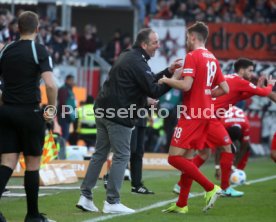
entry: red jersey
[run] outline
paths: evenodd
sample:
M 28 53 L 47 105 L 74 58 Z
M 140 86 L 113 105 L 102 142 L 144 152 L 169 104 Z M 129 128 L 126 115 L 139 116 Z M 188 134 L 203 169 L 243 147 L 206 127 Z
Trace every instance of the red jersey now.
M 194 80 L 191 89 L 183 94 L 183 105 L 185 105 L 187 109 L 186 111 L 187 115 L 183 118 L 190 119 L 207 119 L 211 118 L 210 112 L 205 115 L 203 114 L 204 110 L 211 109 L 212 100 L 211 93 L 212 88 L 225 80 L 220 68 L 218 61 L 213 54 L 204 48 L 199 48 L 187 54 L 185 60 L 182 76 L 191 76 Z
M 249 134 L 250 128 L 249 121 L 246 115 L 243 110 L 235 106 L 233 106 L 226 112 L 225 113 L 224 118 L 221 118 L 221 121 L 224 126 L 226 129 L 230 127 L 235 126 L 240 127 L 243 134 L 243 141 L 249 141 Z
M 225 75 L 225 79 L 229 86 L 229 93 L 213 99 L 214 105 L 215 105 L 215 109 L 222 108 L 227 109 L 228 111 L 230 103 L 233 107 L 236 103 L 240 101 L 251 97 L 252 96 L 256 95 L 261 96 L 267 96 L 271 93 L 272 89 L 272 85 L 268 85 L 267 87 L 263 88 L 258 87 L 256 86 L 252 83 L 242 78 L 236 74 L 231 74 L 233 75 Z

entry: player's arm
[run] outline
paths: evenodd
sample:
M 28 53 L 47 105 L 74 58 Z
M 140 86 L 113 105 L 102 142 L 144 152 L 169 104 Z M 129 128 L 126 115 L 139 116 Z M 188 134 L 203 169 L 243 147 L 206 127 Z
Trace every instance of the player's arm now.
M 164 83 L 173 88 L 181 90 L 185 92 L 189 91 L 191 89 L 193 82 L 193 77 L 189 76 L 185 76 L 183 80 L 178 80 L 174 78 L 168 78 L 164 77 L 157 82 L 160 84 Z
M 240 88 L 241 92 L 250 93 L 253 95 L 256 95 L 264 97 L 269 95 L 272 91 L 272 89 L 276 81 L 274 78 L 273 80 L 271 75 L 270 78 L 268 80 L 268 86 L 263 88 L 258 87 L 252 83 L 249 82 L 245 80 L 240 80 L 237 84 Z M 245 93 L 244 95 L 246 95 Z
M 276 92 L 271 92 L 268 96 L 268 98 L 274 102 L 276 102 Z
M 164 76 L 164 77 L 157 82 L 160 84 L 164 83 L 167 85 L 173 88 L 178 89 L 185 92 L 189 91 L 191 88 L 194 80 L 196 67 L 196 63 L 194 58 L 192 54 L 190 53 L 189 52 L 186 56 L 185 61 L 185 65 L 184 63 L 183 69 L 179 69 L 180 73 L 176 74 L 176 72 L 174 77 L 169 79 Z M 180 77 L 183 77 L 183 79 L 180 79 Z
M 41 75 L 41 77 L 44 81 L 46 88 L 46 93 L 48 101 L 48 105 L 53 106 L 55 107 L 50 107 L 55 109 L 55 108 L 57 104 L 57 93 L 58 89 L 55 83 L 52 70 L 53 66 L 51 57 L 48 54 L 44 46 L 40 45 L 41 44 L 36 44 L 37 53 L 38 57 L 39 64 L 39 68 Z M 44 117 L 46 121 L 51 121 L 53 117 L 53 113 L 49 113 L 45 112 Z M 53 109 L 49 109 L 46 111 L 53 111 Z
M 42 78 L 44 81 L 46 88 L 46 92 L 48 101 L 48 105 L 55 106 L 57 105 L 57 93 L 58 89 L 53 78 L 53 73 L 51 71 L 47 71 L 42 73 Z
M 213 81 L 212 86 L 213 90 L 211 92 L 211 96 L 214 97 L 218 97 L 229 93 L 229 88 L 228 84 L 225 80 L 224 75 L 223 75 L 219 64 L 217 60 L 216 61 L 216 70 L 215 77 Z
M 242 141 L 241 143 L 239 152 L 236 153 L 234 162 L 234 166 L 237 167 L 240 162 L 245 154 L 246 154 L 247 151 L 250 150 L 250 146 L 249 141 Z
M 218 180 L 220 180 L 221 174 L 220 163 L 220 159 L 221 149 L 217 147 L 215 150 L 215 156 L 214 154 L 215 160 L 215 178 Z
M 221 82 L 218 86 L 219 87 L 214 88 L 211 92 L 212 97 L 218 97 L 229 93 L 229 87 L 226 81 Z
M 162 78 L 163 78 L 164 75 L 169 78 L 170 78 L 174 75 L 175 76 L 178 74 L 176 73 L 175 75 L 175 71 L 180 68 L 182 67 L 182 65 L 183 59 L 176 59 L 169 67 L 162 71 L 156 74 L 155 77 L 156 81 L 157 81 Z

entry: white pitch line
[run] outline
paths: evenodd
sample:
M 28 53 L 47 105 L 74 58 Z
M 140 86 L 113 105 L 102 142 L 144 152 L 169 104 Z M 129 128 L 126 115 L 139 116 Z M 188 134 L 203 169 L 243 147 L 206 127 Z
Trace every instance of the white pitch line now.
M 249 181 L 247 182 L 250 184 L 258 183 L 261 182 L 268 181 L 274 179 L 276 179 L 276 175 L 272 176 L 262 178 Z
M 152 209 L 161 207 L 173 202 L 177 201 L 178 198 L 174 198 L 174 199 L 158 202 L 154 204 L 135 210 L 135 212 L 133 213 L 125 214 L 127 213 L 121 214 L 113 214 L 105 216 L 102 216 L 95 218 L 83 221 L 84 222 L 94 222 L 103 221 L 117 217 L 125 216 L 142 212 L 147 211 Z M 247 182 L 250 184 L 252 184 L 266 181 L 274 179 L 276 179 L 276 175 L 272 176 L 271 176 L 253 180 Z M 193 194 L 194 195 L 188 198 L 193 198 L 201 196 L 205 195 L 204 194 L 204 192 L 200 193 L 197 193 Z

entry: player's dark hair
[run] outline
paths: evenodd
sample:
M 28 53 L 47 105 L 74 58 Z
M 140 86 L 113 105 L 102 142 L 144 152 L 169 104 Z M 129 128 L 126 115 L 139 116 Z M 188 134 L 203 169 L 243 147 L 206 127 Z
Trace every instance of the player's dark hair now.
M 227 129 L 228 133 L 232 141 L 240 141 L 243 135 L 242 132 L 241 128 L 237 126 L 232 126 L 228 128 Z
M 133 46 L 136 47 L 140 47 L 142 43 L 149 43 L 149 35 L 153 32 L 155 32 L 150 28 L 145 28 L 143 29 L 142 29 L 139 31 L 134 44 Z
M 188 27 L 187 31 L 188 33 L 192 33 L 192 32 L 196 34 L 198 39 L 199 40 L 205 43 L 207 39 L 209 34 L 209 30 L 207 25 L 203 22 L 201 22 L 197 21 L 197 22 L 189 27 Z
M 254 63 L 250 60 L 246 58 L 239 58 L 234 64 L 234 69 L 236 73 L 239 72 L 240 69 L 245 69 L 249 67 L 250 66 L 254 66 Z
M 39 19 L 37 14 L 33 12 L 29 11 L 24 11 L 26 12 L 21 13 L 18 20 L 18 26 L 20 34 L 31 34 L 35 33 L 35 32 L 37 28 L 39 23 Z

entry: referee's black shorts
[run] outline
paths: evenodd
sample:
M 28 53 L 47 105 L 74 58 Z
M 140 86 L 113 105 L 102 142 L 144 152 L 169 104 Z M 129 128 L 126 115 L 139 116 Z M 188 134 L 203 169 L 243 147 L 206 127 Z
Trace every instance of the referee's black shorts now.
M 39 156 L 42 154 L 42 150 L 44 142 L 45 130 L 45 122 L 43 118 L 43 111 L 36 105 L 11 105 L 7 104 L 0 106 L 0 153 L 18 153 L 22 152 L 26 156 Z

